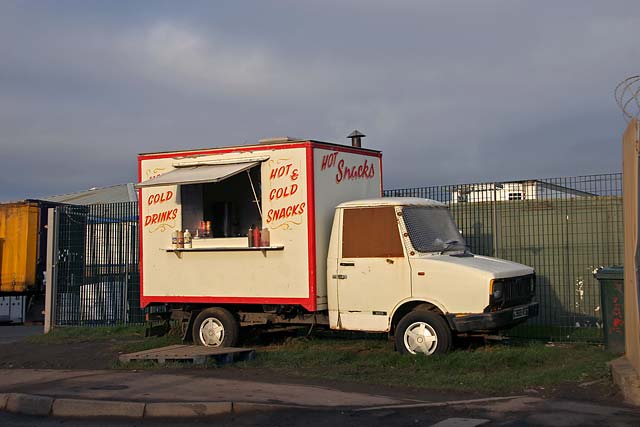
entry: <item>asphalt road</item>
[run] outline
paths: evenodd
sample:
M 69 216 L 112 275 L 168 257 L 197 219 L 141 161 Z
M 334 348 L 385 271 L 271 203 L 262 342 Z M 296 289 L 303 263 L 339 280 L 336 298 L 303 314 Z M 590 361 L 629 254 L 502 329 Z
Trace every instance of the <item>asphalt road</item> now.
M 198 426 L 235 427 L 263 426 L 278 427 L 323 427 L 329 426 L 367 427 L 376 426 L 395 427 L 418 426 L 449 427 L 501 426 L 505 427 L 554 426 L 573 426 L 598 427 L 605 426 L 638 427 L 638 414 L 628 413 L 623 414 L 583 413 L 568 411 L 554 411 L 554 413 L 542 413 L 537 410 L 526 409 L 509 412 L 491 412 L 481 408 L 461 407 L 445 407 L 364 412 L 333 410 L 288 410 L 225 416 L 212 418 L 180 419 L 67 419 L 24 416 L 0 412 L 0 424 L 4 427 L 51 427 L 55 426 L 76 427 L 143 427 L 147 426 L 186 427 Z
M 28 325 L 0 325 L 0 344 L 7 344 L 17 342 L 27 337 L 44 333 L 44 329 L 43 325 L 34 325 L 36 326 Z

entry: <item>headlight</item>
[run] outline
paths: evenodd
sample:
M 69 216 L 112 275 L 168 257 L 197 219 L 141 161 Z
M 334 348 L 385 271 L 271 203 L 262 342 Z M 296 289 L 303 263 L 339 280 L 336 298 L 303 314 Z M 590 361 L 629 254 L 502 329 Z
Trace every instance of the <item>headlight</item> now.
M 503 295 L 503 284 L 500 282 L 491 281 L 491 290 L 494 301 L 495 300 L 501 299 Z
M 536 286 L 536 277 L 535 273 L 531 276 L 530 283 L 530 291 L 531 295 L 533 295 L 535 294 Z

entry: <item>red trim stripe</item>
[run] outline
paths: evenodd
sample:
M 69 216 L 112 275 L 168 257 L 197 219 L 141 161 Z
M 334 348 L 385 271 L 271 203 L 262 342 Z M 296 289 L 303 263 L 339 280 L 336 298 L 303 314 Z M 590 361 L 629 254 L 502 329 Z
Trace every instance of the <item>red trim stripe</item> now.
M 138 225 L 139 231 L 139 264 L 140 298 L 140 305 L 143 309 L 147 304 L 143 304 L 144 286 L 143 254 L 143 216 L 142 205 L 143 207 L 142 198 L 142 189 L 138 189 L 138 201 L 139 221 Z M 138 159 L 138 181 L 141 182 L 142 180 L 142 159 Z
M 317 306 L 317 297 L 316 293 L 317 283 L 317 277 L 316 270 L 317 266 L 316 257 L 315 203 L 314 168 L 314 159 L 313 146 L 309 145 L 306 152 L 307 182 L 307 196 L 308 212 L 307 216 L 308 226 L 308 259 L 309 281 L 309 304 L 311 308 L 305 307 L 311 311 L 315 311 Z
M 301 305 L 309 310 L 308 302 L 309 298 L 273 298 L 251 297 L 227 297 L 205 296 L 140 296 L 141 306 L 144 307 L 152 303 L 186 303 L 217 304 L 290 304 Z

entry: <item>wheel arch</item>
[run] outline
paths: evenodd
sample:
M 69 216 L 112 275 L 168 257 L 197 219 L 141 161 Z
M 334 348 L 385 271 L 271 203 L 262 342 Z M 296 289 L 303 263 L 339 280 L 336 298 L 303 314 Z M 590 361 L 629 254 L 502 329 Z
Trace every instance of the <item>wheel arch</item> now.
M 445 321 L 449 324 L 445 314 L 446 312 L 443 306 L 436 301 L 431 301 L 423 299 L 416 299 L 414 300 L 409 300 L 399 303 L 393 311 L 390 323 L 389 334 L 393 336 L 396 328 L 401 319 L 410 312 L 418 310 L 432 311 L 442 316 Z

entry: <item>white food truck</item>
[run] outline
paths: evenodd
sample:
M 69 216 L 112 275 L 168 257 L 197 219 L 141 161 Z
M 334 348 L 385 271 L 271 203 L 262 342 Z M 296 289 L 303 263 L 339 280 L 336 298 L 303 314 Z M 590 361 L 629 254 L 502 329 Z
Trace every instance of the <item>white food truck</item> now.
M 449 351 L 453 334 L 496 330 L 510 327 L 538 314 L 538 303 L 532 301 L 536 285 L 533 268 L 513 262 L 471 254 L 444 203 L 419 198 L 382 198 L 382 156 L 380 151 L 316 141 L 275 138 L 248 146 L 139 154 L 140 282 L 141 306 L 169 305 L 173 318 L 183 320 L 186 338 L 204 346 L 235 346 L 241 327 L 264 325 L 326 325 L 335 330 L 389 332 L 399 352 L 432 354 Z M 184 234 L 193 236 L 191 243 L 182 240 Z

